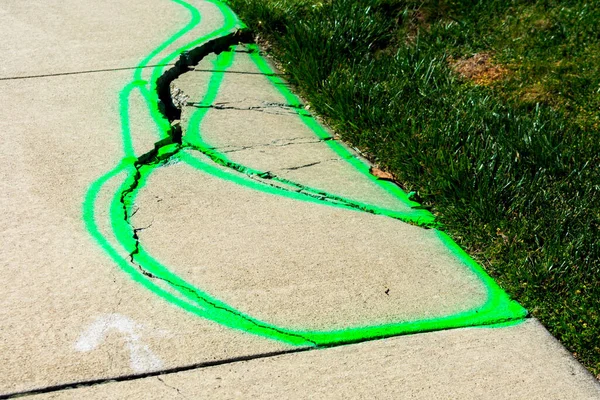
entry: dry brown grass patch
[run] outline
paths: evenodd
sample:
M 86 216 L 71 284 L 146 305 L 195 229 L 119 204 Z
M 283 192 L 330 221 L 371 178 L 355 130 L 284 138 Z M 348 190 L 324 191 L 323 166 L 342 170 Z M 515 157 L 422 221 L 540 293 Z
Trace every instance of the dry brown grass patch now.
M 452 69 L 463 78 L 473 82 L 478 85 L 487 86 L 503 78 L 509 70 L 492 62 L 491 55 L 487 53 L 477 53 L 471 57 L 456 59 L 449 57 L 448 61 Z

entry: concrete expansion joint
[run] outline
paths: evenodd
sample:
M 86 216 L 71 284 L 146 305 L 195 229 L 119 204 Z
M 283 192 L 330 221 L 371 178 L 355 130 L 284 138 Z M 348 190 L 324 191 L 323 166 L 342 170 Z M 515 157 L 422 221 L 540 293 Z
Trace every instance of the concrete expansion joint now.
M 84 381 L 77 381 L 49 386 L 18 392 L 4 394 L 0 394 L 0 400 L 18 398 L 49 393 L 53 393 L 88 387 L 92 387 L 119 382 L 126 382 L 140 380 L 152 377 L 158 377 L 176 374 L 183 372 L 199 370 L 205 368 L 217 367 L 223 365 L 227 365 L 236 363 L 294 354 L 302 353 L 315 350 L 315 347 L 305 347 L 307 346 L 290 349 L 261 353 L 257 353 L 248 355 L 210 361 L 147 372 L 127 375 L 121 375 L 105 378 L 95 379 Z
M 21 80 L 41 78 L 56 77 L 75 75 L 89 74 L 111 72 L 126 71 L 130 70 L 145 69 L 150 68 L 171 66 L 175 64 L 171 63 L 166 63 L 164 64 L 150 64 L 143 66 L 135 66 L 121 67 L 107 68 L 93 69 L 74 71 L 69 71 L 30 75 L 14 76 L 0 77 L 0 81 L 15 80 Z
M 28 396 L 50 393 L 62 392 L 85 387 L 91 387 L 119 382 L 126 382 L 140 380 L 152 377 L 156 377 L 164 385 L 177 391 L 181 396 L 185 396 L 181 391 L 165 382 L 161 377 L 177 374 L 183 372 L 200 370 L 206 368 L 217 367 L 223 365 L 231 365 L 240 362 L 244 362 L 309 352 L 335 347 L 342 345 L 352 345 L 368 341 L 388 340 L 391 337 L 386 337 L 374 338 L 363 341 L 358 341 L 328 345 L 323 345 L 307 346 L 264 353 L 257 353 L 244 356 L 216 360 L 141 373 L 126 375 L 121 375 L 105 378 L 83 381 L 70 382 L 51 386 L 42 387 L 21 392 L 16 392 L 4 394 L 0 394 L 0 400 L 5 399 L 22 398 Z M 484 324 L 467 326 L 466 328 L 484 328 L 489 325 L 493 326 L 494 322 L 490 324 Z M 510 318 L 500 322 L 507 322 L 523 320 L 527 320 L 531 318 Z M 418 335 L 431 332 L 417 332 L 411 335 Z M 447 331 L 453 329 L 443 329 L 439 331 Z

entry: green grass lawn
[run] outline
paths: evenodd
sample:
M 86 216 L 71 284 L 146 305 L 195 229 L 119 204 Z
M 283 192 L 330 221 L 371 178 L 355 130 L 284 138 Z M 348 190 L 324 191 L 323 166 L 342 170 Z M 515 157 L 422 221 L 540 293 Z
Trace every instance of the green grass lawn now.
M 393 174 L 405 190 L 417 192 L 417 200 L 431 209 L 450 234 L 476 258 L 502 286 L 537 318 L 596 375 L 600 369 L 600 1 L 416 0 L 230 0 L 231 5 L 279 62 L 296 88 L 342 137 L 368 154 L 374 162 Z

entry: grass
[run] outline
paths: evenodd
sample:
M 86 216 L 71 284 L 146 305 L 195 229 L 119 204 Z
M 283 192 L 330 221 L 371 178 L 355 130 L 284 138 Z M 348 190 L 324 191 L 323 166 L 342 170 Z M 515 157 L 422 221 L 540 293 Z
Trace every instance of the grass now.
M 468 250 L 512 296 L 524 305 L 595 375 L 600 374 L 600 41 L 600 2 L 573 0 L 553 1 L 477 0 L 229 0 L 233 8 L 267 46 L 300 92 L 342 137 L 364 151 L 383 168 L 391 172 L 406 190 L 417 192 L 417 200 L 431 209 L 458 243 Z

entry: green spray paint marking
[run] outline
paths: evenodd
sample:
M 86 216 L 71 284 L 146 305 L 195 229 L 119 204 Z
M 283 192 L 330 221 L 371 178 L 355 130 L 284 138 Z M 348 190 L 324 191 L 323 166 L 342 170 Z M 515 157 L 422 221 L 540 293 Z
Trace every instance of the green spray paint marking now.
M 275 326 L 246 315 L 213 297 L 180 278 L 146 252 L 137 239 L 137 232 L 130 224 L 131 208 L 137 194 L 153 171 L 171 159 L 176 158 L 201 171 L 246 187 L 275 195 L 332 206 L 365 211 L 423 224 L 433 223 L 433 216 L 424 210 L 401 213 L 353 201 L 337 196 L 234 163 L 202 141 L 198 128 L 208 109 L 198 109 L 190 121 L 186 143 L 169 143 L 170 122 L 159 111 L 159 101 L 156 92 L 156 82 L 162 71 L 162 67 L 154 67 L 150 85 L 141 78 L 141 70 L 170 45 L 190 31 L 200 22 L 200 15 L 194 7 L 180 0 L 172 0 L 177 4 L 184 6 L 190 13 L 190 21 L 185 27 L 159 46 L 140 63 L 131 82 L 120 92 L 121 118 L 124 157 L 118 165 L 91 185 L 85 198 L 83 215 L 86 227 L 92 236 L 115 263 L 136 281 L 160 297 L 194 314 L 232 328 L 297 345 L 326 346 L 402 334 L 468 326 L 485 325 L 521 320 L 527 312 L 510 299 L 482 269 L 444 233 L 436 231 L 440 238 L 455 255 L 483 281 L 488 291 L 488 300 L 484 305 L 476 309 L 445 317 L 327 331 L 293 330 Z M 135 158 L 129 123 L 129 97 L 137 89 L 145 100 L 157 129 L 158 137 L 163 139 L 154 151 L 140 158 Z M 368 167 L 352 156 L 346 148 L 334 141 L 330 141 L 328 133 L 309 116 L 299 112 L 299 117 L 342 158 L 347 160 L 360 172 L 411 207 L 419 206 L 396 186 L 388 182 L 377 180 L 369 174 Z M 114 195 L 110 205 L 111 228 L 121 248 L 116 248 L 101 232 L 96 221 L 96 205 L 99 193 L 108 181 L 120 175 L 127 175 L 122 184 Z M 243 27 L 229 8 L 216 0 L 210 2 L 218 7 L 225 20 L 223 27 L 185 45 L 163 58 L 158 64 L 169 64 L 181 53 L 217 37 L 228 34 L 234 29 Z M 213 104 L 224 74 L 233 61 L 233 53 L 226 52 L 217 57 L 218 69 L 211 77 L 208 90 L 201 104 Z M 265 61 L 255 52 L 253 60 L 279 90 L 290 104 L 299 104 L 298 98 L 282 86 Z M 275 187 L 252 179 L 252 177 L 273 180 L 290 188 Z M 206 162 L 182 151 L 187 149 L 203 153 L 210 161 Z M 227 166 L 232 172 L 215 165 Z
M 434 216 L 425 210 L 414 209 L 409 212 L 396 211 L 349 199 L 279 177 L 267 171 L 260 171 L 234 162 L 203 140 L 200 134 L 200 126 L 202 120 L 216 99 L 224 74 L 233 63 L 235 52 L 224 52 L 219 55 L 214 63 L 214 72 L 211 77 L 206 95 L 198 104 L 198 110 L 192 114 L 185 137 L 186 143 L 209 158 L 215 163 L 235 170 L 246 175 L 270 180 L 287 186 L 291 189 L 285 191 L 273 192 L 273 194 L 288 197 L 292 196 L 301 200 L 310 201 L 314 199 L 344 208 L 351 208 L 379 215 L 383 215 L 418 225 L 433 227 L 437 226 Z M 385 181 L 377 180 L 369 173 L 368 167 L 359 161 L 344 147 L 335 141 L 316 123 L 314 119 L 298 109 L 299 101 L 290 93 L 282 92 L 286 99 L 311 130 L 315 132 L 319 138 L 330 146 L 340 158 L 350 162 L 356 161 L 362 168 L 361 173 L 366 169 L 366 175 L 380 186 L 387 190 L 390 183 Z M 409 207 L 416 207 L 419 203 L 412 202 L 396 185 L 392 185 L 403 197 L 397 196 L 395 192 L 389 191 Z M 258 65 L 264 74 L 273 75 L 273 71 L 262 65 Z M 290 190 L 294 192 L 298 192 L 307 197 L 300 197 L 290 194 Z M 253 61 L 257 58 L 258 54 L 254 54 Z M 315 130 L 313 126 L 317 126 L 320 130 Z M 259 56 L 259 60 L 264 61 Z
M 356 170 L 389 193 L 393 195 L 409 207 L 420 207 L 420 204 L 411 200 L 409 196 L 394 183 L 378 179 L 371 174 L 369 170 L 369 166 L 357 159 L 352 157 L 347 148 L 335 141 L 327 141 L 327 145 L 339 156 L 348 160 Z M 271 68 L 264 58 L 260 56 L 259 50 L 257 45 L 250 45 L 251 52 L 250 56 L 258 68 L 267 78 L 286 100 L 290 105 L 301 105 L 300 100 L 286 87 L 285 83 Z M 324 139 L 330 136 L 328 132 L 311 116 L 304 113 L 296 112 L 307 127 L 311 129 L 319 139 Z M 423 209 L 423 215 L 428 216 L 432 221 L 435 217 Z

